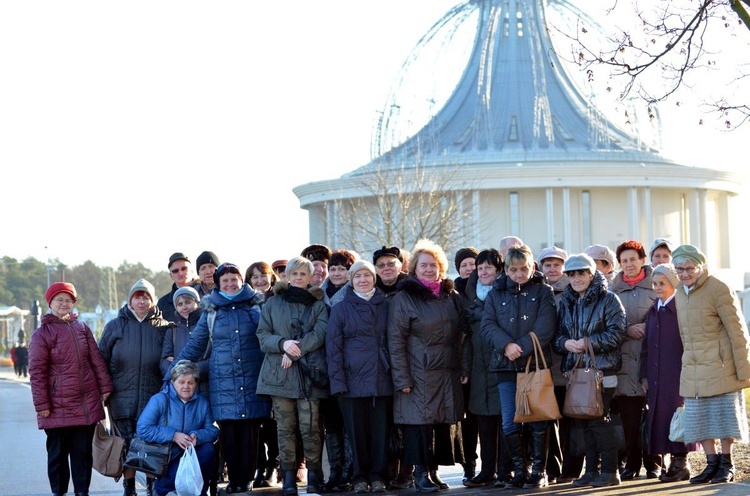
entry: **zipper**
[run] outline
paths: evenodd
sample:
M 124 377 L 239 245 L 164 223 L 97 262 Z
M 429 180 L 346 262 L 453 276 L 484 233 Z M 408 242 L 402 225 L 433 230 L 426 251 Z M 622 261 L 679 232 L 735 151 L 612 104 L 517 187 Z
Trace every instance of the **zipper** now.
M 81 401 L 83 405 L 86 417 L 87 424 L 91 424 L 90 417 L 90 413 L 85 398 L 85 389 L 83 383 L 83 377 L 82 368 L 80 364 L 82 363 L 79 343 L 76 337 L 75 332 L 72 327 L 71 323 L 68 323 L 67 326 L 72 336 L 76 349 L 79 364 L 78 368 L 79 384 L 79 388 L 81 397 Z

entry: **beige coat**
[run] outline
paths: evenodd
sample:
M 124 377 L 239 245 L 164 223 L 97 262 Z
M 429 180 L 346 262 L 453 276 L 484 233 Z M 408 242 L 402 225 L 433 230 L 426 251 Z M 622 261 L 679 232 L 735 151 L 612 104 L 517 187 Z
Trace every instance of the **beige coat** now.
M 687 295 L 682 284 L 678 285 L 675 296 L 681 337 L 684 349 L 680 382 L 680 395 L 684 397 L 711 397 L 736 391 L 750 387 L 750 346 L 747 326 L 736 294 L 727 285 L 704 270 L 692 291 Z

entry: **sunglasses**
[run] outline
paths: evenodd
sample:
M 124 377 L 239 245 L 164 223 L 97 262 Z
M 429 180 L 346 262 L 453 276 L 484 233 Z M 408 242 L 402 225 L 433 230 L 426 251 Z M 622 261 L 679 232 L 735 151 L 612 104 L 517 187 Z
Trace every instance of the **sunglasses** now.
M 184 266 L 180 268 L 175 268 L 170 270 L 170 271 L 172 274 L 176 274 L 181 272 L 185 272 L 189 269 L 188 268 L 187 266 Z

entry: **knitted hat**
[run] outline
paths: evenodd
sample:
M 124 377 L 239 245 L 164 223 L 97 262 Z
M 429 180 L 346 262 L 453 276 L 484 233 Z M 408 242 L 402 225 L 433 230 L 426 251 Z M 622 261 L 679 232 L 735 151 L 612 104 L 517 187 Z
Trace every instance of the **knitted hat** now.
M 564 272 L 568 272 L 576 270 L 589 270 L 593 275 L 596 271 L 596 263 L 592 257 L 584 253 L 580 254 L 574 255 L 569 256 L 565 262 L 564 268 Z
M 148 294 L 152 301 L 152 302 L 156 303 L 155 288 L 150 282 L 145 279 L 139 279 L 131 288 L 129 292 L 128 298 L 128 302 L 130 302 L 135 292 L 144 292 Z
M 595 260 L 606 260 L 610 265 L 615 266 L 615 262 L 616 256 L 612 250 L 606 246 L 600 244 L 596 244 L 588 247 L 585 251 L 585 253 Z
M 173 297 L 173 303 L 176 308 L 178 298 L 181 296 L 185 296 L 193 298 L 196 302 L 200 303 L 200 297 L 198 293 L 194 288 L 189 286 L 185 286 L 178 289 L 174 292 Z
M 663 238 L 656 238 L 653 242 L 649 250 L 649 259 L 652 257 L 655 250 L 660 247 L 664 247 L 672 253 L 674 247 L 670 240 Z
M 183 260 L 187 262 L 191 262 L 189 258 L 187 256 L 180 252 L 176 252 L 171 255 L 169 259 L 168 268 L 170 268 L 173 263 L 179 260 Z
M 338 265 L 343 266 L 349 269 L 352 265 L 358 258 L 351 252 L 347 250 L 336 250 L 332 252 L 330 259 L 328 263 L 329 267 Z
M 384 246 L 380 249 L 375 251 L 373 255 L 373 264 L 378 262 L 377 261 L 380 257 L 387 256 L 395 258 L 402 262 L 403 262 L 401 255 L 401 250 L 395 246 L 388 248 Z
M 549 247 L 544 248 L 540 253 L 538 259 L 539 263 L 542 263 L 545 259 L 550 258 L 556 258 L 564 261 L 569 257 L 566 251 L 560 248 L 553 245 Z
M 225 262 L 218 267 L 213 276 L 213 280 L 217 287 L 220 285 L 220 280 L 221 276 L 227 273 L 234 273 L 239 275 L 240 279 L 244 281 L 242 272 L 240 271 L 239 267 L 234 264 Z
M 470 247 L 466 247 L 458 250 L 456 253 L 454 260 L 456 270 L 459 270 L 461 264 L 465 259 L 470 258 L 476 259 L 479 252 L 476 248 Z
M 196 269 L 199 271 L 202 265 L 209 263 L 217 267 L 220 265 L 219 258 L 213 252 L 209 251 L 204 251 L 197 257 L 196 262 Z
M 349 270 L 350 278 L 353 278 L 356 273 L 363 269 L 368 270 L 375 278 L 376 276 L 375 266 L 368 261 L 364 260 L 358 260 L 352 264 Z
M 303 249 L 300 255 L 305 258 L 311 261 L 322 261 L 328 264 L 332 254 L 331 249 L 324 245 L 318 244 L 313 244 Z
M 669 280 L 673 287 L 676 287 L 679 282 L 679 278 L 674 265 L 670 264 L 661 264 L 654 268 L 652 274 L 652 278 L 656 275 L 662 275 Z
M 72 284 L 64 282 L 55 282 L 50 285 L 45 294 L 45 298 L 49 306 L 53 298 L 58 294 L 62 292 L 69 294 L 72 297 L 74 304 L 77 300 L 77 294 L 75 288 Z
M 687 244 L 683 244 L 674 249 L 672 252 L 673 261 L 679 258 L 686 258 L 692 261 L 698 265 L 702 265 L 706 264 L 706 258 L 703 252 L 698 248 L 692 245 Z

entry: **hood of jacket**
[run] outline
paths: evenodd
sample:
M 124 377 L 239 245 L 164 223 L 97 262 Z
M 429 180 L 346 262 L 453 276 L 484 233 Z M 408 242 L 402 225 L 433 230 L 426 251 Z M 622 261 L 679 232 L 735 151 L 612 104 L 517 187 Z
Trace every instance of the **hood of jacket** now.
M 237 295 L 232 299 L 228 299 L 220 293 L 218 288 L 214 288 L 210 295 L 201 299 L 201 307 L 205 310 L 211 311 L 221 307 L 240 304 L 260 305 L 264 300 L 263 294 L 255 292 L 246 282 Z

